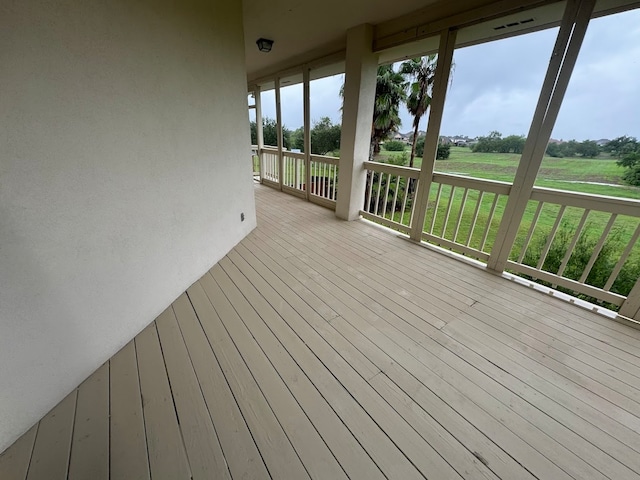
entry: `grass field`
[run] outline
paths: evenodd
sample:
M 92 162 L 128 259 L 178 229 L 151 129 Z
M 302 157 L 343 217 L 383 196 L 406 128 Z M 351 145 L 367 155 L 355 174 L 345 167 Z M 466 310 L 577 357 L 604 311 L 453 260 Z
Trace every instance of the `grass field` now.
M 640 188 L 624 185 L 621 179 L 624 169 L 618 166 L 613 158 L 605 157 L 592 159 L 574 158 L 559 158 L 545 157 L 536 181 L 537 186 L 602 195 L 636 199 L 640 199 Z M 435 170 L 439 172 L 460 174 L 478 178 L 509 182 L 513 182 L 520 156 L 515 154 L 485 153 L 473 153 L 468 147 L 452 147 L 449 159 L 436 161 Z M 398 152 L 392 152 L 382 151 L 377 160 L 386 161 L 392 156 L 400 155 Z M 420 169 L 422 158 L 416 158 L 415 167 Z

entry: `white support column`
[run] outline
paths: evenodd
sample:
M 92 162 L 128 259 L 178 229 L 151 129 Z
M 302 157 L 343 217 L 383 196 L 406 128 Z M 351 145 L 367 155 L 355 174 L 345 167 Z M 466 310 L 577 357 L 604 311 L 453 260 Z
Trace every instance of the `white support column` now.
M 640 279 L 638 279 L 635 284 L 635 285 L 629 293 L 627 298 L 621 306 L 619 311 L 620 315 L 622 315 L 637 321 L 640 321 Z
M 421 241 L 424 222 L 428 205 L 429 193 L 432 181 L 442 119 L 449 80 L 456 38 L 456 30 L 444 30 L 440 35 L 439 49 L 432 96 L 428 120 L 421 170 L 414 201 L 411 223 L 410 238 L 415 241 Z
M 263 126 L 262 116 L 261 101 L 261 87 L 257 84 L 254 89 L 255 101 L 256 131 L 257 153 L 259 157 L 260 173 L 260 183 L 264 182 L 263 181 L 264 175 L 264 168 L 263 155 L 262 151 L 264 147 Z
M 567 87 L 595 4 L 595 0 L 569 0 L 567 4 L 533 119 L 496 238 L 487 266 L 489 270 L 500 273 L 504 271 L 528 202 Z
M 303 112 L 304 118 L 303 122 L 304 136 L 303 140 L 305 157 L 305 192 L 307 200 L 309 201 L 311 185 L 311 155 L 310 126 L 311 121 L 310 104 L 310 70 L 306 65 L 303 70 Z
M 275 80 L 276 117 L 277 127 L 277 144 L 278 166 L 278 171 L 279 187 L 281 191 L 283 186 L 284 172 L 283 141 L 283 130 L 282 125 L 281 104 L 280 79 L 278 76 Z
M 378 63 L 378 55 L 372 52 L 373 26 L 366 24 L 347 30 L 347 42 L 341 142 L 340 150 L 339 175 L 336 214 L 340 219 L 351 220 L 357 219 L 364 204 L 366 177 L 366 172 L 363 166 L 369 155 Z

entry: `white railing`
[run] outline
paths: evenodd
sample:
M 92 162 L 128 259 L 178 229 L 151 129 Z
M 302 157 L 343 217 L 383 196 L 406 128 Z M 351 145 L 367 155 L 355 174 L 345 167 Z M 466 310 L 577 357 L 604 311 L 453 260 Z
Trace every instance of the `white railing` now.
M 309 199 L 317 203 L 322 203 L 335 209 L 335 203 L 337 199 L 338 173 L 339 158 L 317 155 L 310 155 L 310 176 L 309 180 L 310 184 L 309 195 Z
M 640 292 L 637 264 L 640 260 L 640 201 L 535 187 L 508 262 L 507 270 L 551 287 L 614 308 L 623 305 L 631 291 Z M 367 178 L 364 206 L 361 212 L 363 217 L 408 234 L 414 221 L 422 222 L 422 240 L 487 263 L 493 251 L 500 246 L 496 237 L 512 186 L 508 183 L 435 172 L 432 177 L 427 211 L 424 219 L 414 219 L 414 200 L 418 187 L 419 170 L 374 162 L 364 162 Z M 639 315 L 632 311 L 629 316 Z
M 632 262 L 640 257 L 640 201 L 534 187 L 528 206 L 529 214 L 533 213 L 531 223 L 521 225 L 507 268 L 515 272 L 579 294 L 618 306 L 622 305 L 637 278 L 629 278 L 625 268 L 633 268 Z
M 303 153 L 283 152 L 283 190 L 289 189 L 294 191 L 288 193 L 293 193 L 305 195 L 306 173 L 306 167 L 305 156 Z
M 364 205 L 361 213 L 363 217 L 407 234 L 410 230 L 414 199 L 420 173 L 419 169 L 372 162 L 364 162 L 367 172 L 366 191 Z
M 260 176 L 260 156 L 259 154 L 257 145 L 251 145 L 251 154 L 252 168 L 253 176 L 255 177 Z
M 310 201 L 334 209 L 337 199 L 339 158 L 313 154 L 308 157 L 303 153 L 286 151 L 282 151 L 282 185 L 280 185 L 278 148 L 272 147 L 265 147 L 259 151 L 261 180 L 264 184 L 277 188 L 281 188 L 283 192 L 306 198 Z
M 508 183 L 477 179 L 453 174 L 434 173 L 431 186 L 429 206 L 423 228 L 422 239 L 427 241 L 486 262 L 489 257 L 497 228 L 501 220 L 501 213 L 512 186 Z
M 279 170 L 278 151 L 276 147 L 265 147 L 259 152 L 260 158 L 261 179 L 264 181 L 271 182 L 279 185 Z
M 630 260 L 640 258 L 640 201 L 555 190 L 535 187 L 530 198 L 528 210 L 521 225 L 507 265 L 508 270 L 575 295 L 616 306 L 622 305 L 637 278 L 630 278 L 625 268 L 633 268 Z M 476 259 L 486 262 L 494 248 L 498 229 L 511 186 L 507 183 L 434 172 L 422 239 Z

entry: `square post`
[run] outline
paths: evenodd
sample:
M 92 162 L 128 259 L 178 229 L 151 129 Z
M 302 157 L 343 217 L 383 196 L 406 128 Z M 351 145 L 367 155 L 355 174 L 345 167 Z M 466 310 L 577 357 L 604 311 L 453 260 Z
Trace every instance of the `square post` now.
M 487 265 L 488 270 L 499 273 L 504 271 L 526 209 L 535 181 L 573 70 L 596 0 L 568 0 L 566 7 L 532 122 L 505 209 Z
M 366 24 L 348 30 L 345 69 L 345 76 L 338 187 L 336 207 L 336 217 L 347 220 L 358 219 L 364 203 L 366 184 L 366 171 L 363 164 L 369 157 L 377 75 L 378 55 L 372 52 L 373 34 L 373 26 Z
M 254 89 L 255 101 L 256 130 L 257 153 L 259 158 L 260 178 L 260 183 L 263 183 L 264 175 L 263 150 L 264 146 L 263 125 L 261 103 L 261 87 L 257 84 Z
M 623 303 L 619 311 L 620 315 L 622 315 L 632 319 L 636 321 L 640 321 L 640 278 L 639 278 L 632 289 L 629 293 L 627 299 Z
M 276 76 L 275 83 L 276 113 L 277 131 L 277 145 L 278 167 L 278 175 L 279 189 L 282 190 L 283 184 L 284 169 L 283 146 L 283 130 L 282 126 L 281 103 L 280 78 Z
M 439 49 L 434 82 L 432 99 L 430 107 L 421 170 L 415 196 L 410 225 L 411 226 L 410 235 L 411 239 L 417 242 L 421 241 L 428 203 L 429 193 L 432 181 L 442 119 L 452 63 L 456 36 L 456 30 L 444 30 L 440 35 Z
M 306 198 L 308 201 L 310 197 L 311 181 L 311 154 L 310 125 L 311 121 L 310 104 L 310 70 L 306 65 L 303 70 L 303 113 L 304 117 L 303 122 L 303 127 L 304 131 L 303 136 L 304 151 L 305 157 L 305 192 Z

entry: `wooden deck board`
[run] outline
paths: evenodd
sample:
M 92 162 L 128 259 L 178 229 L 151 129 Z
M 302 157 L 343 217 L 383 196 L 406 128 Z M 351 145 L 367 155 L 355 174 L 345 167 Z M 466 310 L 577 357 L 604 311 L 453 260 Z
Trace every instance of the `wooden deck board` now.
M 27 474 L 35 441 L 38 425 L 36 424 L 4 452 L 0 456 L 0 479 L 18 479 L 25 478 Z
M 27 480 L 47 480 L 57 478 L 67 478 L 76 407 L 77 391 L 73 391 L 46 415 L 39 423 L 27 476 Z
M 329 478 L 640 479 L 640 331 L 597 315 L 400 238 L 367 222 L 339 222 L 332 211 L 257 185 L 258 228 L 173 303 L 166 311 L 0 456 L 1 480 L 99 478 L 163 479 L 197 478 Z
M 110 468 L 111 478 L 129 478 L 133 480 L 148 480 L 150 477 L 143 409 L 137 360 L 135 342 L 131 341 L 110 359 Z
M 95 372 L 78 388 L 78 392 L 74 431 L 68 475 L 70 480 L 80 480 L 89 478 L 97 480 L 105 480 L 109 478 L 109 366 L 106 362 Z

